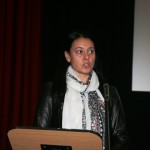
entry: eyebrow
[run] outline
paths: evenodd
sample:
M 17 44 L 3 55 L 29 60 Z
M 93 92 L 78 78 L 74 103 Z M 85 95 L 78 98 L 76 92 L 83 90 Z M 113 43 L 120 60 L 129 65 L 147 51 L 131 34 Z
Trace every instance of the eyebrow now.
M 85 48 L 78 46 L 80 47 L 75 48 L 75 49 L 79 48 L 83 49 Z M 93 48 L 95 48 L 91 46 L 92 47 L 90 47 L 87 49 Z
M 79 48 L 84 49 L 83 47 L 79 47 L 75 48 L 75 49 Z

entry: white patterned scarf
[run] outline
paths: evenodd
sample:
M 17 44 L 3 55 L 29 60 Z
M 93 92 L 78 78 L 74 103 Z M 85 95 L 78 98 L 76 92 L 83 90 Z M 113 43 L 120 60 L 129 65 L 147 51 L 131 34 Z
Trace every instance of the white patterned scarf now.
M 67 90 L 65 96 L 63 109 L 62 124 L 62 128 L 73 129 L 77 129 L 92 130 L 98 132 L 102 137 L 104 130 L 103 128 L 105 124 L 105 117 L 104 119 L 105 114 L 104 103 L 104 99 L 101 93 L 98 88 L 99 86 L 99 81 L 97 76 L 93 69 L 89 77 L 89 82 L 88 84 L 84 84 L 79 78 L 72 67 L 70 65 L 66 73 L 66 78 Z

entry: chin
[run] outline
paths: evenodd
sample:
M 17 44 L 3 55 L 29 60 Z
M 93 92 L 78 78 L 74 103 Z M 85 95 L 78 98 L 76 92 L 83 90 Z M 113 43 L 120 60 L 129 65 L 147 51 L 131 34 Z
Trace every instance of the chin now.
M 89 70 L 84 70 L 83 73 L 87 75 L 91 73 L 92 70 L 91 69 Z

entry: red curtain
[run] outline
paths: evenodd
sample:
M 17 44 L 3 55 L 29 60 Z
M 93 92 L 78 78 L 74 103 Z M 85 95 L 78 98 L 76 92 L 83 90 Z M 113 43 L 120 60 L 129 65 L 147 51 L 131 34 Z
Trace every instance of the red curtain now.
M 1 0 L 0 5 L 0 150 L 6 150 L 11 149 L 7 134 L 10 129 L 16 128 L 16 126 L 32 126 L 33 124 L 34 113 L 38 99 L 41 79 L 41 9 L 41 0 Z

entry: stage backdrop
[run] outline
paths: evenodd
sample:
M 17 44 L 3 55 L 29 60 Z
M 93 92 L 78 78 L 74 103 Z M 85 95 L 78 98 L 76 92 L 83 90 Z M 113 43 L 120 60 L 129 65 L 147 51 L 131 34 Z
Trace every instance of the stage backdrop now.
M 11 129 L 17 126 L 30 126 L 33 124 L 33 120 L 35 107 L 38 97 L 39 90 L 40 84 L 40 75 L 41 47 L 41 0 L 2 0 L 0 3 L 0 120 L 0 150 L 6 150 L 10 149 L 9 140 L 8 142 L 7 132 Z

